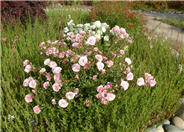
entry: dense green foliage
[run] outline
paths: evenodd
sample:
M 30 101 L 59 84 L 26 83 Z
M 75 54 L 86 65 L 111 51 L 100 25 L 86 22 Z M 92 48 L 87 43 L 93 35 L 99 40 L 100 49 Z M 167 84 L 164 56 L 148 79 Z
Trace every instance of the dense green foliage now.
M 127 28 L 127 32 L 133 35 L 133 44 L 129 46 L 128 56 L 132 59 L 134 67 L 135 76 L 141 76 L 146 72 L 150 73 L 157 79 L 157 84 L 154 88 L 146 87 L 139 87 L 132 84 L 128 91 L 121 93 L 121 98 L 107 105 L 100 105 L 96 103 L 92 103 L 90 107 L 85 107 L 84 104 L 71 105 L 66 109 L 62 109 L 57 106 L 49 108 L 43 111 L 38 115 L 34 114 L 31 105 L 26 103 L 24 99 L 25 95 L 30 90 L 22 86 L 23 81 L 25 78 L 22 62 L 26 59 L 28 59 L 35 64 L 41 64 L 46 57 L 38 56 L 39 52 L 40 54 L 39 47 L 40 42 L 50 40 L 54 41 L 63 37 L 61 35 L 62 29 L 66 24 L 67 16 L 69 13 L 76 23 L 84 23 L 89 20 L 88 12 L 78 11 L 56 10 L 46 10 L 50 20 L 41 23 L 35 22 L 33 27 L 31 23 L 27 25 L 27 28 L 21 26 L 17 26 L 13 29 L 10 27 L 2 30 L 2 37 L 6 37 L 6 42 L 1 42 L 2 66 L 1 102 L 2 100 L 1 123 L 1 131 L 53 131 L 51 132 L 59 131 L 97 131 L 101 132 L 110 131 L 120 131 L 133 132 L 142 131 L 145 127 L 163 119 L 171 117 L 175 112 L 178 107 L 178 101 L 182 94 L 181 94 L 184 90 L 184 71 L 180 72 L 178 68 L 179 64 L 184 65 L 184 51 L 181 49 L 177 58 L 175 54 L 171 54 L 170 43 L 162 40 L 162 38 L 149 40 L 144 37 L 144 32 L 136 29 L 137 26 L 130 28 L 126 23 L 133 23 L 134 25 L 135 20 L 129 20 L 125 22 L 117 16 L 117 23 L 111 23 Z M 8 121 L 8 115 L 15 115 L 15 120 Z M 112 17 L 102 20 L 110 24 Z M 34 126 L 31 126 L 30 122 L 33 117 L 35 121 Z

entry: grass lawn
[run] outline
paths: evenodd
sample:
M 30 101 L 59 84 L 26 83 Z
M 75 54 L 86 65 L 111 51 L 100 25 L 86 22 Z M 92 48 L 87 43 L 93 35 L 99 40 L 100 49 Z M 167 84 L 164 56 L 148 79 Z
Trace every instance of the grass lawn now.
M 26 77 L 26 73 L 24 72 L 23 61 L 28 58 L 33 63 L 37 65 L 42 65 L 43 61 L 48 57 L 40 56 L 40 51 L 39 44 L 43 41 L 49 40 L 54 41 L 62 38 L 62 30 L 66 25 L 68 16 L 69 14 L 76 24 L 90 22 L 88 11 L 83 11 L 52 9 L 47 9 L 46 11 L 49 17 L 48 21 L 36 22 L 32 26 L 30 22 L 25 27 L 20 24 L 12 28 L 11 26 L 5 27 L 2 28 L 2 37 L 6 37 L 6 42 L 1 41 L 1 66 L 2 70 L 1 75 L 1 130 L 9 132 L 14 131 L 22 132 L 23 131 L 53 131 L 51 132 L 60 131 L 86 131 L 91 132 L 96 131 L 103 132 L 107 131 L 130 132 L 136 132 L 141 131 L 150 125 L 173 116 L 179 105 L 179 99 L 183 97 L 184 87 L 184 71 L 179 72 L 179 63 L 184 67 L 184 50 L 180 48 L 179 55 L 177 58 L 175 53 L 171 54 L 170 41 L 164 41 L 160 38 L 149 40 L 146 39 L 139 30 L 133 34 L 133 44 L 129 45 L 129 48 L 127 54 L 131 59 L 134 67 L 133 71 L 136 77 L 141 76 L 146 72 L 151 73 L 155 78 L 157 82 L 156 86 L 152 88 L 148 87 L 139 87 L 134 84 L 124 93 L 119 101 L 115 101 L 113 105 L 103 105 L 95 104 L 88 108 L 84 107 L 81 101 L 79 106 L 72 106 L 64 110 L 56 106 L 52 107 L 52 104 L 47 104 L 47 108 L 37 115 L 33 111 L 32 109 L 36 103 L 29 104 L 24 101 L 25 95 L 30 92 L 30 89 L 23 87 L 23 82 Z M 8 120 L 8 115 L 14 115 L 15 119 L 13 120 Z M 51 98 L 43 95 L 43 100 L 37 100 L 37 102 L 42 102 L 47 98 Z M 34 119 L 34 120 L 31 126 L 31 120 Z

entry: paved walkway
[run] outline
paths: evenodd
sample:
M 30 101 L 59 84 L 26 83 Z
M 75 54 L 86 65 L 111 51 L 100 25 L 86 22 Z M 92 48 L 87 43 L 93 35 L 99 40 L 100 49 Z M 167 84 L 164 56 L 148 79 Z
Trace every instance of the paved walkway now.
M 184 13 L 180 12 L 174 12 L 160 11 L 146 11 L 140 10 L 140 12 L 151 15 L 151 16 L 162 17 L 170 19 L 174 19 L 182 21 L 183 20 L 184 22 Z
M 146 18 L 147 18 L 147 22 L 146 26 L 149 30 L 151 32 L 153 31 L 154 34 L 164 35 L 162 36 L 166 39 L 170 39 L 172 42 L 172 46 L 174 49 L 178 49 L 180 46 L 184 46 L 184 30 L 183 30 L 180 28 L 164 23 L 157 20 L 154 20 L 155 16 L 148 14 L 144 13 Z

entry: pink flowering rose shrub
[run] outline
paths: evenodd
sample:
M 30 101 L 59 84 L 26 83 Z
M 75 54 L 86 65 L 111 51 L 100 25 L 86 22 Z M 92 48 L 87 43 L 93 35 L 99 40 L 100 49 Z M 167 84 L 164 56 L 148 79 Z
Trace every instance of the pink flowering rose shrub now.
M 26 77 L 23 83 L 23 86 L 28 88 L 30 92 L 25 95 L 25 101 L 30 105 L 32 105 L 33 112 L 36 114 L 40 114 L 46 110 L 49 114 L 50 109 L 55 109 L 51 111 L 66 113 L 60 118 L 71 118 L 67 120 L 68 124 L 72 118 L 72 120 L 77 120 L 77 116 L 81 115 L 83 120 L 84 120 L 87 113 L 97 118 L 98 112 L 105 117 L 100 117 L 109 120 L 104 113 L 105 111 L 109 111 L 114 107 L 121 109 L 117 104 L 121 102 L 122 97 L 129 89 L 133 90 L 132 86 L 136 86 L 142 89 L 150 89 L 156 85 L 156 80 L 150 73 L 134 74 L 134 62 L 127 56 L 129 41 L 130 37 L 124 28 L 116 26 L 111 29 L 107 29 L 102 36 L 109 36 L 109 41 L 106 41 L 110 44 L 105 46 L 102 42 L 104 38 L 93 35 L 89 32 L 82 32 L 77 33 L 73 32 L 65 33 L 65 36 L 63 40 L 40 42 L 40 57 L 41 55 L 40 65 L 34 65 L 30 60 L 25 60 L 23 64 Z M 67 112 L 72 115 L 69 117 L 67 116 Z M 96 23 L 97 28 L 101 23 Z

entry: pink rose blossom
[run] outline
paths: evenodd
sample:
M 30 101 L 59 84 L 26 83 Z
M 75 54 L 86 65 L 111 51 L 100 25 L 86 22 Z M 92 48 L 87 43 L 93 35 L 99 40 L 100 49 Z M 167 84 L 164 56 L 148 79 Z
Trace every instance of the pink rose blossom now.
M 107 85 L 111 86 L 109 87 L 112 88 L 113 86 L 111 82 L 107 82 Z
M 85 63 L 84 69 L 86 69 L 90 68 L 90 64 L 88 62 L 86 65 Z
M 80 57 L 80 58 L 78 62 L 81 66 L 85 66 L 85 63 L 86 65 L 88 61 L 87 56 L 84 56 Z
M 68 56 L 72 55 L 73 51 L 72 53 L 72 50 L 68 50 L 66 53 L 66 57 L 70 57 Z
M 70 61 L 71 62 L 75 63 L 76 61 L 77 63 L 77 57 L 75 56 L 71 58 Z
M 125 62 L 129 65 L 131 64 L 131 62 L 130 58 L 125 58 Z
M 32 100 L 31 94 L 27 94 L 25 97 L 25 101 L 28 103 L 33 101 Z
M 127 75 L 126 79 L 129 80 L 133 80 L 134 76 L 132 72 L 129 72 Z
M 129 66 L 127 69 L 126 67 L 126 73 L 129 73 L 131 70 Z
M 113 64 L 113 61 L 109 60 L 111 61 L 107 61 L 105 62 L 109 68 L 110 67 L 113 66 L 114 62 Z
M 103 98 L 105 96 L 107 96 L 108 91 L 106 90 L 105 89 L 102 93 Z
M 41 111 L 39 107 L 37 106 L 36 105 L 33 109 L 33 110 L 35 114 L 39 114 Z
M 104 69 L 102 69 L 102 74 L 106 74 L 106 70 Z
M 61 72 L 62 68 L 60 67 L 54 67 L 52 70 L 53 73 L 55 74 L 59 74 Z
M 44 62 L 44 65 L 49 65 L 50 63 L 50 59 L 46 59 Z
M 96 97 L 99 99 L 103 98 L 102 97 L 102 93 L 98 93 L 97 95 L 96 93 Z
M 75 48 L 79 46 L 79 43 L 76 43 L 76 42 L 72 44 L 72 47 L 76 47 Z
M 55 99 L 52 99 L 52 104 L 55 105 L 56 103 Z
M 52 61 L 49 63 L 49 67 L 52 68 L 58 67 L 57 66 L 56 62 Z
M 32 70 L 32 66 L 30 65 L 26 65 L 25 69 L 23 70 L 27 73 L 28 73 Z
M 79 89 L 77 87 L 74 92 L 76 94 L 80 93 L 79 92 Z
M 124 34 L 125 37 L 129 37 L 129 34 L 127 33 Z
M 2 37 L 2 41 L 6 42 L 6 38 L 4 37 Z
M 59 55 L 59 58 L 64 58 L 65 54 L 65 52 L 61 52 Z
M 85 52 L 84 55 L 91 55 L 92 52 L 91 51 L 89 52 Z
M 96 80 L 97 79 L 97 75 L 94 75 L 93 78 L 93 80 Z
M 54 79 L 55 81 L 59 81 L 60 79 L 60 74 L 59 73 L 54 75 Z
M 36 90 L 32 90 L 32 93 L 36 93 Z
M 106 89 L 110 89 L 111 88 L 110 85 L 105 85 L 104 88 Z
M 59 84 L 60 87 L 64 86 L 63 85 L 61 80 L 55 80 L 55 83 Z
M 79 34 L 84 35 L 87 33 L 84 31 L 80 31 Z
M 89 107 L 90 105 L 90 101 L 88 100 L 86 100 L 84 104 L 85 104 L 86 107 Z
M 44 82 L 43 86 L 46 90 L 50 85 L 49 82 L 47 81 L 48 82 Z
M 30 79 L 29 81 L 29 79 L 25 79 L 23 83 L 24 88 L 25 87 L 29 86 Z
M 127 81 L 123 81 L 122 79 L 121 84 L 122 88 L 126 91 L 128 88 L 129 87 L 129 83 Z
M 156 85 L 156 81 L 154 80 L 150 80 L 149 83 L 151 87 L 155 86 Z
M 104 67 L 104 64 L 101 62 L 97 62 L 96 64 L 99 71 L 102 71 Z
M 125 54 L 124 50 L 120 50 L 120 54 L 122 55 Z
M 36 87 L 37 84 L 35 80 L 31 80 L 29 83 L 29 87 L 33 88 L 37 88 Z
M 50 44 L 51 44 L 51 40 L 48 40 L 47 43 Z
M 104 89 L 103 85 L 101 85 L 97 87 L 97 91 L 101 93 L 102 91 L 103 93 Z
M 45 68 L 41 68 L 39 72 L 42 73 L 43 73 L 47 70 Z
M 52 80 L 51 79 L 51 77 L 49 73 L 48 73 L 45 75 L 48 81 Z
M 58 103 L 60 107 L 65 108 L 68 106 L 68 102 L 64 99 L 61 99 L 61 101 L 60 99 Z
M 45 53 L 48 57 L 50 53 L 49 52 L 49 51 L 46 51 Z
M 125 34 L 126 32 L 127 31 L 123 28 L 120 28 L 120 33 Z
M 103 56 L 103 60 L 106 60 L 109 59 L 105 56 Z
M 128 43 L 131 44 L 134 42 L 132 40 L 128 40 Z
M 102 98 L 101 100 L 102 104 L 107 104 L 108 102 L 109 101 L 105 98 Z
M 117 88 L 120 86 L 117 84 L 114 86 Z
M 23 63 L 23 66 L 27 66 L 29 64 L 29 60 L 25 60 Z
M 107 93 L 107 100 L 109 101 L 113 101 L 115 98 L 115 94 L 111 93 Z
M 58 92 L 61 88 L 59 84 L 58 83 L 54 83 L 52 86 L 53 90 L 56 92 Z
M 96 52 L 98 51 L 98 48 L 96 47 L 92 50 Z
M 79 79 L 79 75 L 77 73 L 75 76 L 76 79 Z
M 96 37 L 92 36 L 90 36 L 87 40 L 86 44 L 93 45 L 95 45 L 96 41 Z
M 75 95 L 75 93 L 71 92 L 67 92 L 65 96 L 66 96 L 66 98 L 70 100 L 74 99 Z
M 147 73 L 145 73 L 145 77 L 148 81 L 149 82 L 152 78 L 153 80 L 153 76 L 151 74 Z
M 144 80 L 142 77 L 137 79 L 137 84 L 138 86 L 142 86 L 145 85 Z
M 80 70 L 80 65 L 77 63 L 72 65 L 72 70 L 75 72 L 79 72 Z
M 95 56 L 95 57 L 98 61 L 102 61 L 103 59 L 102 55 L 98 55 L 100 54 L 96 55 Z

